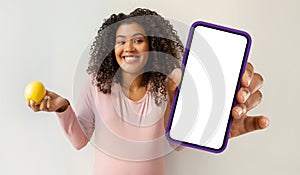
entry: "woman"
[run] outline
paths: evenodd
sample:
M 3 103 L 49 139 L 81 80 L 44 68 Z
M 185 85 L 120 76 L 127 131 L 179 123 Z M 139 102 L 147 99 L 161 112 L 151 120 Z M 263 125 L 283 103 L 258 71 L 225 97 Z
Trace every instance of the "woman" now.
M 180 64 L 183 53 L 183 46 L 171 24 L 155 12 L 147 9 L 138 8 L 128 15 L 122 13 L 112 16 L 103 23 L 99 30 L 91 49 L 91 56 L 88 69 L 91 79 L 87 84 L 82 93 L 76 114 L 66 99 L 48 90 L 46 96 L 40 104 L 31 103 L 27 104 L 35 111 L 41 111 L 56 112 L 60 122 L 72 144 L 78 149 L 84 147 L 94 136 L 95 150 L 95 174 L 165 174 L 163 155 L 167 152 L 164 146 L 164 128 L 168 119 L 170 105 L 172 101 L 174 92 L 181 78 Z M 261 116 L 249 117 L 245 114 L 261 102 L 261 94 L 260 89 L 263 81 L 260 75 L 253 72 L 252 64 L 247 64 L 247 68 L 242 80 L 242 87 L 237 94 L 238 103 L 233 109 L 232 113 L 234 120 L 229 137 L 233 137 L 268 126 L 268 118 Z

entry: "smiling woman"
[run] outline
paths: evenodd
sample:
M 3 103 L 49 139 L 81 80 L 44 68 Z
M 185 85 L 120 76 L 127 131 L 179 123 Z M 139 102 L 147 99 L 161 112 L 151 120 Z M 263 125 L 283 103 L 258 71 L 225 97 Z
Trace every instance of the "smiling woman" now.
M 118 63 L 122 68 L 124 76 L 124 72 L 131 74 L 138 74 L 138 75 L 142 74 L 149 57 L 149 42 L 146 36 L 147 35 L 142 26 L 137 23 L 131 23 L 127 24 L 122 24 L 118 29 L 116 32 L 115 56 Z
M 91 47 L 89 65 L 87 71 L 91 78 L 84 88 L 80 97 L 76 113 L 65 98 L 51 91 L 47 90 L 45 98 L 38 104 L 31 102 L 27 105 L 35 111 L 55 112 L 68 138 L 76 149 L 81 149 L 93 138 L 96 147 L 95 152 L 94 174 L 105 174 L 109 175 L 122 174 L 165 175 L 164 157 L 166 152 L 165 141 L 165 126 L 169 115 L 169 111 L 173 98 L 174 92 L 181 79 L 180 61 L 183 55 L 183 46 L 171 24 L 155 12 L 147 9 L 138 8 L 129 14 L 113 14 L 102 24 Z M 263 81 L 254 81 L 251 86 L 251 80 L 253 76 L 253 68 L 249 63 L 245 76 L 251 78 L 243 81 L 244 91 L 249 86 L 254 87 L 258 93 Z M 244 126 L 243 122 L 235 123 L 235 130 L 242 131 Z M 235 137 L 241 133 L 232 133 Z M 241 121 L 241 116 L 237 116 L 238 121 Z M 256 104 L 261 101 L 255 98 Z M 242 101 L 240 106 L 246 101 Z
M 127 15 L 121 13 L 117 15 L 113 14 L 110 18 L 106 20 L 100 28 L 91 48 L 89 66 L 87 71 L 91 76 L 91 80 L 83 90 L 76 112 L 66 102 L 67 100 L 50 91 L 47 91 L 47 98 L 39 105 L 32 103 L 30 107 L 36 111 L 56 111 L 58 118 L 68 137 L 75 148 L 82 149 L 92 138 L 96 148 L 95 152 L 96 156 L 94 174 L 141 174 L 150 175 L 154 174 L 161 175 L 165 174 L 164 157 L 166 144 L 170 147 L 165 140 L 165 122 L 168 116 L 168 108 L 172 100 L 172 95 L 181 78 L 181 72 L 174 77 L 174 72 L 180 72 L 180 64 L 183 53 L 183 46 L 175 31 L 169 22 L 153 11 L 139 8 Z M 175 82 L 170 79 L 169 74 Z M 169 152 L 175 149 L 170 148 Z
M 122 70 L 133 70 L 143 71 L 141 86 L 147 86 L 150 84 L 154 92 L 155 100 L 158 105 L 167 98 L 167 90 L 165 84 L 166 75 L 169 75 L 175 68 L 179 68 L 180 66 L 184 48 L 178 36 L 169 21 L 166 20 L 155 12 L 147 9 L 142 9 L 138 8 L 128 15 L 122 13 L 110 15 L 110 18 L 105 21 L 100 28 L 91 49 L 91 57 L 87 71 L 95 78 L 97 87 L 104 93 L 110 93 L 112 82 L 121 82 L 121 71 L 119 71 L 120 65 L 122 65 Z M 139 64 L 130 64 L 137 61 L 137 59 Z

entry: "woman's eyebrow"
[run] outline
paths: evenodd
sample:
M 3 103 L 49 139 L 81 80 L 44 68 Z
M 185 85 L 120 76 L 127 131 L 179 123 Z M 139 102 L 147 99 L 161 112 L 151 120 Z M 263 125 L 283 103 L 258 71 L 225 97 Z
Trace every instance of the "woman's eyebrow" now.
M 145 37 L 146 36 L 142 33 L 136 33 L 131 36 L 132 37 L 141 36 Z M 124 35 L 117 35 L 116 38 L 120 38 L 118 37 L 122 38 L 126 38 L 126 36 Z
M 120 37 L 121 38 L 125 38 L 125 36 L 123 35 L 117 35 L 116 38 Z
M 140 35 L 144 37 L 146 36 L 142 33 L 136 33 L 132 35 L 132 37 L 139 36 Z

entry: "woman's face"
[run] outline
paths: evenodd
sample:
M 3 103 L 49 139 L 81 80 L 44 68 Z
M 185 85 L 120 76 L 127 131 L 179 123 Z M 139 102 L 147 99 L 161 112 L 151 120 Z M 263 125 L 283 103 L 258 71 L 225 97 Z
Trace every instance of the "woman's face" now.
M 124 71 L 128 73 L 135 74 L 139 74 L 143 73 L 144 67 L 146 64 L 148 60 L 149 56 L 149 42 L 146 33 L 144 29 L 140 24 L 134 22 L 132 23 L 124 24 L 120 25 L 116 31 L 115 52 L 115 56 L 118 63 L 122 69 Z

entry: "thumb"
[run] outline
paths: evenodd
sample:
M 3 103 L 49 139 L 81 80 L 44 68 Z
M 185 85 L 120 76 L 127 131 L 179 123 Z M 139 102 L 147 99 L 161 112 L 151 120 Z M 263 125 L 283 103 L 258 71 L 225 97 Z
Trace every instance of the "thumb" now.
M 166 80 L 166 84 L 168 88 L 168 90 L 175 91 L 176 87 L 180 84 L 182 76 L 182 72 L 180 68 L 178 68 L 174 69 L 167 77 Z
M 45 99 L 47 96 L 47 107 L 49 110 L 50 111 L 56 111 L 61 108 L 65 106 L 67 106 L 67 105 L 69 102 L 64 98 L 54 92 L 48 90 L 46 91 L 46 95 Z

